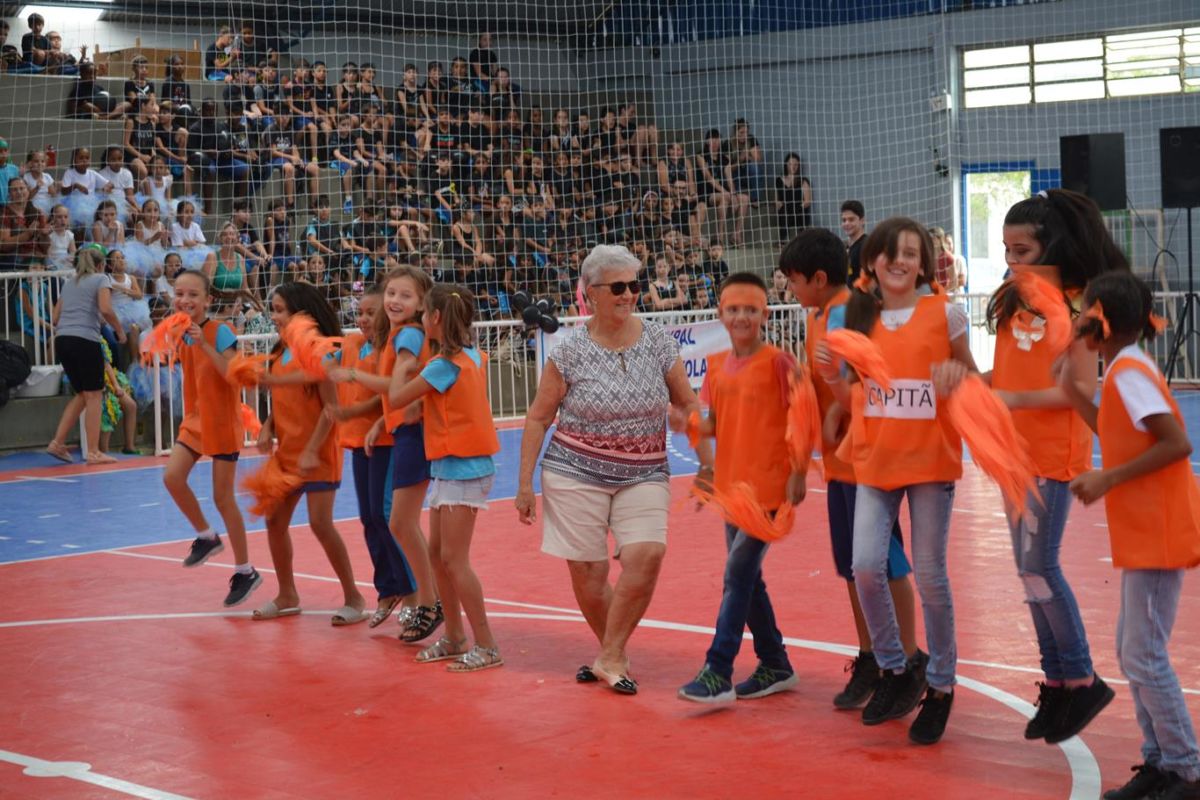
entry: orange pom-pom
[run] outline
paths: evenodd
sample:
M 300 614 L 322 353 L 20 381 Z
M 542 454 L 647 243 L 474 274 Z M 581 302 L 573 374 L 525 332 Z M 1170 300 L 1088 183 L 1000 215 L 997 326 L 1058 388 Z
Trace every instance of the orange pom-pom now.
M 257 385 L 260 381 L 261 377 L 265 374 L 267 358 L 266 354 L 246 354 L 238 353 L 231 359 L 226 369 L 226 379 L 229 383 L 240 386 L 250 386 Z
M 820 445 L 821 433 L 821 420 L 819 404 L 809 371 L 801 364 L 798 376 L 795 372 L 790 376 L 789 401 L 785 439 L 788 445 L 793 472 L 807 473 L 814 452 Z
M 1011 280 L 1024 304 L 1045 321 L 1044 340 L 1052 353 L 1060 353 L 1068 347 L 1073 335 L 1073 326 L 1070 312 L 1061 289 L 1034 272 L 1023 271 L 1015 274 Z
M 298 366 L 310 377 L 324 379 L 326 375 L 326 359 L 337 351 L 342 341 L 342 337 L 328 337 L 320 334 L 316 321 L 306 314 L 296 314 L 281 333 L 281 337 L 291 353 Z
M 248 475 L 241 481 L 241 488 L 252 495 L 254 502 L 250 509 L 251 514 L 262 517 L 271 516 L 284 500 L 302 486 L 303 481 L 301 477 L 284 472 L 275 458 L 269 458 L 257 472 Z
M 878 344 L 859 332 L 843 328 L 827 333 L 826 340 L 830 350 L 851 365 L 858 373 L 861 378 L 873 380 L 885 390 L 890 389 L 890 371 Z
M 240 415 L 243 426 L 247 435 L 256 438 L 260 433 L 263 426 L 256 412 L 243 402 L 240 406 Z
M 989 388 L 979 376 L 971 375 L 964 379 L 947 400 L 947 409 L 951 423 L 961 436 L 969 449 L 973 460 L 999 487 L 1014 518 L 1026 512 L 1028 495 L 1038 496 L 1035 467 L 1028 450 L 1028 444 L 1017 431 L 1010 411 L 998 395 Z
M 165 318 L 152 329 L 141 345 L 143 363 L 149 365 L 153 363 L 153 358 L 156 354 L 166 361 L 169 366 L 173 366 L 183 342 L 183 337 L 193 324 L 192 316 L 183 312 L 177 312 Z
M 757 500 L 754 489 L 746 482 L 734 483 L 729 491 L 693 489 L 693 493 L 721 515 L 723 519 L 753 537 L 765 542 L 774 542 L 789 534 L 794 523 L 795 514 L 793 505 L 785 502 L 772 518 Z

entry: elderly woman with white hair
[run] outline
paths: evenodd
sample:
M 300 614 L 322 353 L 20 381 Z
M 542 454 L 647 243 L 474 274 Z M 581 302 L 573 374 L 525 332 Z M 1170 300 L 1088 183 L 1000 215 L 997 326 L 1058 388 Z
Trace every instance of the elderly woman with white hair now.
M 638 275 L 642 263 L 624 247 L 601 245 L 595 247 L 581 265 L 581 285 L 594 315 L 551 350 L 534 401 L 526 414 L 516 506 L 522 523 L 531 524 L 536 516 L 533 482 L 534 467 L 547 431 L 557 415 L 557 426 L 542 461 L 543 552 L 566 560 L 578 604 L 601 647 L 593 664 L 580 667 L 575 678 L 581 682 L 606 681 L 617 693 L 636 694 L 638 684 L 630 677 L 625 645 L 650 603 L 665 552 L 670 488 L 666 443 L 668 410 L 671 405 L 688 412 L 699 405 L 687 379 L 675 339 L 661 326 L 634 316 L 641 287 Z M 621 561 L 621 574 L 614 587 L 609 583 L 609 530 L 613 538 L 613 557 Z

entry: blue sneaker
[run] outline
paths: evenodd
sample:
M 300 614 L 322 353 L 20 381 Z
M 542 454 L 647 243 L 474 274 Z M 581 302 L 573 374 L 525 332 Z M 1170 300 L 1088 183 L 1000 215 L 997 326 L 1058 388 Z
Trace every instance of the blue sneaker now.
M 736 685 L 735 690 L 737 699 L 754 699 L 763 697 L 790 689 L 798 683 L 798 679 L 794 671 L 775 669 L 766 666 L 760 663 L 754 673 L 747 679 Z
M 731 681 L 719 675 L 706 665 L 693 681 L 680 688 L 678 692 L 678 698 L 700 703 L 713 704 L 732 702 L 737 698 Z

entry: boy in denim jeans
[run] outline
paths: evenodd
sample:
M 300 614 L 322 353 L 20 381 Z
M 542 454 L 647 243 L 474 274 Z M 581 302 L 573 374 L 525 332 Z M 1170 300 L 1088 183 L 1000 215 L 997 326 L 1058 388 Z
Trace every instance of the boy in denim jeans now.
M 727 491 L 736 483 L 749 483 L 762 507 L 774 511 L 785 502 L 801 503 L 806 491 L 805 474 L 792 472 L 785 434 L 789 395 L 788 376 L 794 368 L 792 356 L 762 341 L 767 312 L 767 287 L 761 278 L 751 273 L 735 273 L 722 282 L 718 314 L 730 337 L 733 349 L 710 356 L 700 399 L 709 406 L 708 417 L 699 423 L 701 437 L 716 437 L 715 465 L 711 473 L 703 468 L 696 477 L 700 485 L 710 481 L 717 491 Z M 762 576 L 762 563 L 769 545 L 728 524 L 724 527 L 728 553 L 724 576 L 724 590 L 716 625 L 716 632 L 698 676 L 679 690 L 680 699 L 709 704 L 763 697 L 795 686 L 797 679 L 788 658 Z M 732 682 L 733 667 L 747 625 L 751 632 L 759 664 L 752 676 L 734 686 Z

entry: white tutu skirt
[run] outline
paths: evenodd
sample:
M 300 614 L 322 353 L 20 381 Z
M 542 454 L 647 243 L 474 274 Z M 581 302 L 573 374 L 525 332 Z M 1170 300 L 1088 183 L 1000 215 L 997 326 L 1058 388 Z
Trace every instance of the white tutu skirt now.
M 54 206 L 58 205 L 63 199 L 59 196 L 53 196 L 44 190 L 38 192 L 34 197 L 32 203 L 39 211 L 49 217 Z
M 136 325 L 143 331 L 153 328 L 148 302 L 145 298 L 139 299 L 123 298 L 119 300 L 114 298 L 112 305 L 113 311 L 127 332 L 131 326 Z
M 71 224 L 77 227 L 85 227 L 89 232 L 94 221 L 98 206 L 105 200 L 112 200 L 116 205 L 118 221 L 124 224 L 128 221 L 130 208 L 124 197 L 116 193 L 89 193 L 73 192 L 62 199 L 62 204 L 66 206 L 69 212 Z
M 152 245 L 148 246 L 132 238 L 119 248 L 125 255 L 128 273 L 144 278 L 149 277 L 161 270 L 167 252 L 157 241 Z
M 206 245 L 189 248 L 182 248 L 177 250 L 181 257 L 183 268 L 187 270 L 202 270 L 205 263 L 209 255 L 215 252 L 212 248 Z
M 177 418 L 182 416 L 183 405 L 182 366 L 177 363 L 172 371 L 164 365 L 159 367 L 160 393 L 163 408 L 167 407 L 173 393 L 172 415 Z M 144 410 L 154 403 L 154 368 L 144 366 L 140 363 L 132 363 L 127 370 L 131 392 L 140 409 Z
M 195 207 L 195 221 L 201 224 L 205 215 L 202 201 L 200 196 L 196 195 L 187 195 L 169 200 L 170 208 L 165 211 L 173 219 L 176 217 L 179 204 L 185 201 L 189 202 Z

